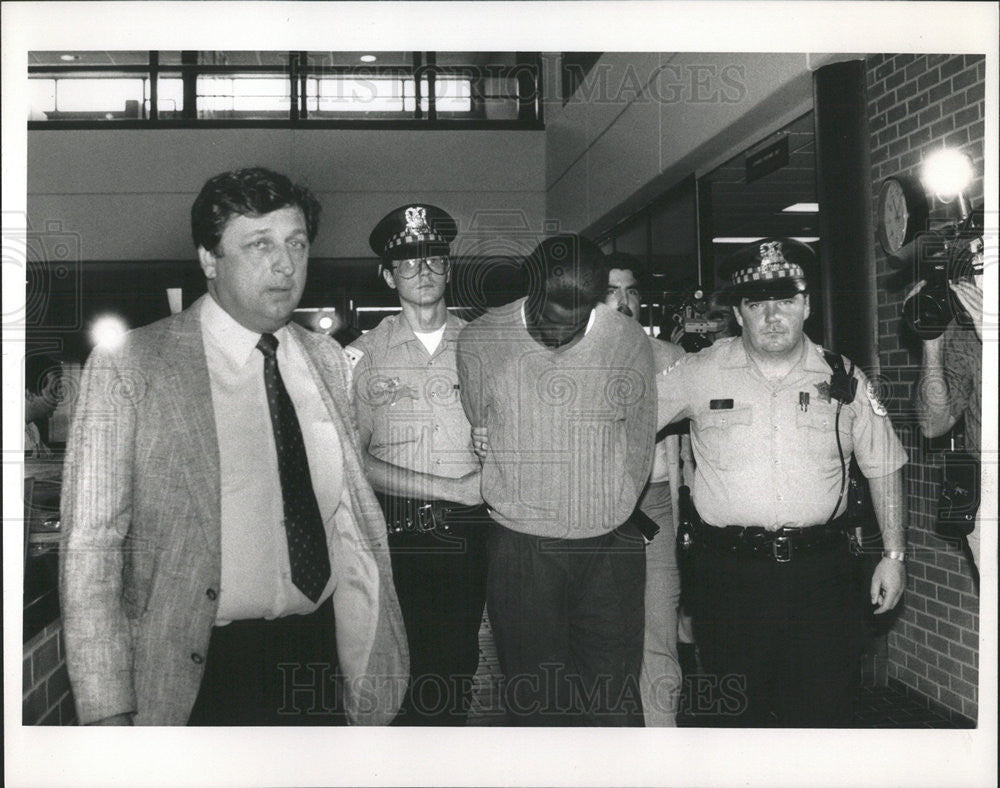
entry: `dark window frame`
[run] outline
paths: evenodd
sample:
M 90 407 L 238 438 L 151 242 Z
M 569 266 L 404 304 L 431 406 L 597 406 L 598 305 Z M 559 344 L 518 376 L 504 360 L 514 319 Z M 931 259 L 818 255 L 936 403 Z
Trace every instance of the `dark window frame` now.
M 242 128 L 274 128 L 444 130 L 543 130 L 540 53 L 518 53 L 515 66 L 437 66 L 435 52 L 412 52 L 412 66 L 336 66 L 309 63 L 306 51 L 289 51 L 287 65 L 222 65 L 198 64 L 198 52 L 182 52 L 181 63 L 163 64 L 158 51 L 150 51 L 148 65 L 28 65 L 29 77 L 41 77 L 117 75 L 149 80 L 148 99 L 144 95 L 138 118 L 77 117 L 27 121 L 30 130 Z M 197 113 L 197 80 L 200 75 L 240 75 L 254 74 L 280 76 L 289 81 L 289 110 L 287 116 L 275 117 L 198 118 Z M 309 108 L 308 80 L 348 74 L 370 78 L 388 76 L 414 81 L 414 107 L 412 111 L 346 111 L 331 117 L 329 109 L 316 118 Z M 449 77 L 470 78 L 470 109 L 469 113 L 438 110 L 435 81 Z M 183 106 L 178 117 L 162 117 L 158 105 L 158 77 L 178 75 L 184 82 Z M 485 118 L 485 101 L 491 98 L 514 99 L 517 103 L 516 119 Z M 485 80 L 496 77 L 516 80 L 517 95 L 486 93 Z M 422 81 L 426 80 L 428 96 L 421 97 Z M 425 97 L 427 108 L 421 106 Z

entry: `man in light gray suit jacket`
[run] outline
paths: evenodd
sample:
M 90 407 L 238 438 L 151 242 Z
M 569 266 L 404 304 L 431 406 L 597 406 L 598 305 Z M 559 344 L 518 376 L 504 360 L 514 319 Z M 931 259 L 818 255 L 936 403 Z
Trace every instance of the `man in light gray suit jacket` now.
M 85 366 L 69 444 L 62 498 L 62 519 L 67 532 L 60 558 L 60 587 L 68 666 L 79 719 L 82 724 L 385 724 L 396 714 L 408 674 L 406 638 L 392 581 L 383 516 L 363 472 L 349 398 L 351 369 L 337 343 L 289 322 L 304 289 L 309 248 L 318 228 L 319 206 L 310 192 L 272 171 L 256 168 L 221 174 L 206 182 L 192 209 L 192 231 L 209 292 L 183 312 L 127 334 L 121 347 L 95 349 Z

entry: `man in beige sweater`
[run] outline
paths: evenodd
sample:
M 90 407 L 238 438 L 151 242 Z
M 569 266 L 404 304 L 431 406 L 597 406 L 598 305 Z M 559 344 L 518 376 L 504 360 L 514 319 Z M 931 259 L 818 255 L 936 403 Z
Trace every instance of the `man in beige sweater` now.
M 512 725 L 642 725 L 637 676 L 642 662 L 645 565 L 642 537 L 628 519 L 650 474 L 655 416 L 652 350 L 639 325 L 603 304 L 608 277 L 601 250 L 586 239 L 565 235 L 544 240 L 527 260 L 529 296 L 491 311 L 465 328 L 459 338 L 458 367 L 462 401 L 473 427 L 486 427 L 490 445 L 483 466 L 483 494 L 493 521 L 488 538 L 487 604 L 506 684 L 504 699 Z

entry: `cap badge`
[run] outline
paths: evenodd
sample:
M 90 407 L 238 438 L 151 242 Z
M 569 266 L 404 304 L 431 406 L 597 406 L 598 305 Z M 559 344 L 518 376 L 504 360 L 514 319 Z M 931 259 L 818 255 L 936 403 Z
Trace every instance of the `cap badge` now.
M 761 262 L 760 267 L 762 271 L 768 271 L 777 269 L 784 265 L 788 264 L 782 253 L 780 241 L 773 241 L 761 244 L 760 249 Z
M 407 207 L 405 213 L 406 227 L 407 231 L 414 233 L 424 233 L 430 230 L 427 221 L 425 208 L 421 206 Z

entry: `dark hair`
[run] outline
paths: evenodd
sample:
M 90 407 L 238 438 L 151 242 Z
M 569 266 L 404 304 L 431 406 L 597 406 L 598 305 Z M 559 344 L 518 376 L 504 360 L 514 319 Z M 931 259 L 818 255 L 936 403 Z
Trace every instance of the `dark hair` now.
M 233 215 L 258 217 L 289 206 L 300 207 L 305 218 L 308 238 L 311 243 L 317 234 L 321 206 L 309 189 L 292 183 L 286 176 L 261 167 L 254 167 L 218 174 L 205 183 L 191 208 L 191 226 L 194 245 L 212 252 L 216 251 L 227 223 Z
M 635 255 L 629 253 L 616 251 L 608 254 L 606 258 L 606 265 L 609 273 L 614 269 L 631 271 L 641 292 L 646 293 L 649 287 L 650 277 L 650 272 L 646 263 Z
M 41 393 L 50 374 L 61 371 L 60 363 L 52 357 L 43 353 L 33 352 L 26 350 L 25 363 L 25 388 L 36 395 Z
M 603 300 L 607 291 L 608 273 L 603 252 L 595 243 L 584 237 L 574 234 L 563 234 L 543 240 L 525 261 L 526 272 L 528 276 L 528 297 L 534 301 L 549 300 L 565 307 L 594 306 Z

